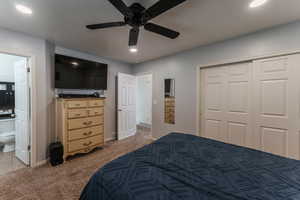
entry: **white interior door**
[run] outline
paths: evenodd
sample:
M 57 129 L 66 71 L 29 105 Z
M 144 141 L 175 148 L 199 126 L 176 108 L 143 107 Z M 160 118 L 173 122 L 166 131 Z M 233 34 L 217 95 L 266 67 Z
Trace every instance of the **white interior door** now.
M 247 147 L 253 148 L 274 154 L 297 159 L 300 159 L 300 81 L 299 77 L 300 71 L 300 54 L 259 60 L 248 63 L 244 63 L 204 69 L 201 69 L 201 132 L 202 136 L 221 141 Z
M 20 61 L 16 62 L 14 67 L 15 71 L 15 110 L 16 116 L 15 125 L 16 153 L 16 157 L 29 166 L 29 147 L 28 149 L 30 139 L 29 130 L 29 95 L 28 78 L 27 65 L 27 61 L 25 58 Z
M 118 103 L 117 101 L 118 107 L 118 139 L 120 140 L 132 136 L 136 133 L 136 94 L 137 82 L 136 77 L 131 75 L 120 73 L 118 73 Z

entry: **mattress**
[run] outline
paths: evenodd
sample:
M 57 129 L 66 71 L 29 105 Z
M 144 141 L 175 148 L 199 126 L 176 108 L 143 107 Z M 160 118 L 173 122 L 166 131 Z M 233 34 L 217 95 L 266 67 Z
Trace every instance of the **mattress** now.
M 171 133 L 149 145 L 121 157 L 109 163 L 94 174 L 82 192 L 80 199 L 83 200 L 300 200 L 300 161 L 293 160 L 254 150 L 211 140 L 186 134 L 176 133 Z

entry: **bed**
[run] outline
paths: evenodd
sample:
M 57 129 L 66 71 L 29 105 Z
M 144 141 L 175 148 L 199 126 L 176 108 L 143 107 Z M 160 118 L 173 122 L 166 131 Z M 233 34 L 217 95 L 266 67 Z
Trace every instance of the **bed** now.
M 93 175 L 81 194 L 80 200 L 300 200 L 300 161 L 293 160 L 246 148 L 219 142 L 186 134 L 174 133 L 165 136 L 151 144 L 121 157 L 109 163 Z

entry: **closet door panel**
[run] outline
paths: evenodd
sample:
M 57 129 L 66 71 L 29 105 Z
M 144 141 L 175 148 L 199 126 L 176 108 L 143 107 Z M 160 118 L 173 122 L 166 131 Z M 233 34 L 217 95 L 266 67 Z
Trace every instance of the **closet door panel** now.
M 296 159 L 300 159 L 300 58 L 299 54 L 256 60 L 252 62 L 235 64 L 218 67 L 209 68 L 201 70 L 201 105 L 201 129 L 204 136 L 213 139 L 229 143 L 252 148 L 279 155 Z
M 226 67 L 219 67 L 215 68 L 206 69 L 202 71 L 203 75 L 202 74 L 203 78 L 202 82 L 204 90 L 202 91 L 203 95 L 202 100 L 204 104 L 203 105 L 202 128 L 203 136 L 212 139 L 221 141 L 226 142 L 228 138 L 226 128 L 225 112 L 226 100 L 225 81 Z
M 252 133 L 251 108 L 251 102 L 252 76 L 252 63 L 238 63 L 240 64 L 228 65 L 227 68 L 227 74 L 226 83 L 227 93 L 226 120 L 228 133 L 229 135 L 228 142 L 232 144 L 243 146 L 251 147 L 252 143 L 251 137 Z
M 202 97 L 202 131 L 206 137 L 233 144 L 244 146 L 251 146 L 251 117 L 249 113 L 251 103 L 249 99 L 251 95 L 251 63 L 239 63 L 241 64 L 236 64 L 219 67 L 205 69 L 201 70 L 202 84 Z
M 296 118 L 296 111 L 295 109 L 299 84 L 296 84 L 295 73 L 297 69 L 295 67 L 295 62 L 299 55 L 295 55 L 293 56 L 286 56 L 254 61 L 254 101 L 255 105 L 254 110 L 254 117 L 255 121 L 254 132 L 254 136 L 255 148 L 260 150 L 279 155 L 299 159 L 299 134 L 297 133 L 295 128 Z M 292 141 L 296 139 L 298 142 Z

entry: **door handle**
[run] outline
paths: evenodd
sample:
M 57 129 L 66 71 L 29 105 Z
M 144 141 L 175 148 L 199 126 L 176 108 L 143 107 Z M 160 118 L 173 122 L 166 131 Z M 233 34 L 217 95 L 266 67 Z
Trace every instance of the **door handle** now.
M 123 109 L 119 109 L 117 110 L 121 112 L 122 110 Z

